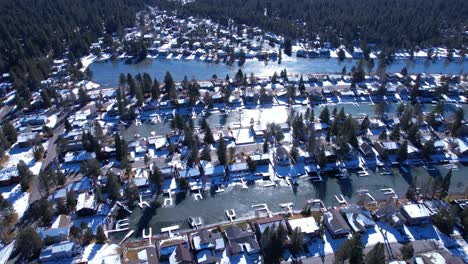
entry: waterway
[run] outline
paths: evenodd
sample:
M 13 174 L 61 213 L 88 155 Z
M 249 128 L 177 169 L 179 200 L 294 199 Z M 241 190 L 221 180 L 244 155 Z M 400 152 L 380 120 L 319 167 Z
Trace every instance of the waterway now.
M 309 59 L 291 57 L 284 60 L 280 63 L 273 61 L 268 61 L 248 60 L 240 67 L 236 63 L 232 65 L 227 65 L 223 63 L 209 63 L 196 60 L 191 60 L 151 59 L 147 59 L 137 64 L 125 64 L 123 60 L 117 60 L 91 63 L 90 67 L 94 76 L 93 80 L 104 87 L 114 87 L 118 85 L 119 76 L 121 73 L 134 75 L 138 73 L 148 72 L 152 77 L 161 81 L 168 70 L 176 81 L 181 81 L 186 75 L 189 79 L 206 80 L 211 79 L 215 73 L 219 78 L 223 78 L 227 75 L 233 76 L 239 68 L 244 72 L 248 74 L 253 73 L 257 76 L 271 76 L 275 72 L 279 73 L 282 70 L 286 68 L 289 74 L 332 73 L 341 73 L 344 66 L 348 71 L 360 61 L 353 59 L 347 59 L 341 62 L 336 58 L 323 59 L 325 58 Z M 468 60 L 461 61 L 457 60 L 450 62 L 444 59 L 437 59 L 429 62 L 423 59 L 411 60 L 395 59 L 386 69 L 387 72 L 400 72 L 403 67 L 407 67 L 409 73 L 452 74 L 461 74 L 468 72 Z M 375 67 L 371 70 L 376 71 L 379 59 L 375 59 Z
M 297 187 L 288 186 L 284 184 L 274 187 L 263 187 L 259 185 L 252 185 L 246 190 L 237 185 L 225 187 L 225 191 L 221 193 L 214 193 L 208 192 L 203 195 L 205 199 L 196 201 L 191 194 L 184 198 L 178 197 L 175 201 L 175 207 L 142 209 L 135 207 L 132 214 L 122 216 L 130 218 L 130 228 L 136 230 L 135 237 L 141 237 L 141 229 L 148 227 L 152 227 L 154 233 L 160 232 L 161 228 L 173 225 L 178 225 L 183 229 L 189 229 L 187 218 L 192 217 L 202 217 L 205 225 L 228 221 L 224 210 L 234 209 L 239 218 L 255 217 L 255 213 L 251 207 L 255 204 L 266 203 L 272 212 L 286 212 L 279 204 L 290 202 L 294 203 L 294 210 L 302 210 L 309 199 L 322 199 L 328 207 L 338 204 L 334 196 L 342 194 L 349 202 L 356 202 L 358 198 L 356 191 L 366 189 L 377 199 L 383 199 L 384 195 L 379 189 L 386 188 L 393 188 L 399 196 L 403 197 L 410 183 L 416 178 L 420 185 L 426 184 L 433 180 L 434 175 L 430 175 L 423 167 L 410 167 L 410 174 L 394 167 L 392 175 L 382 175 L 378 172 L 369 171 L 369 177 L 361 177 L 356 174 L 352 173 L 349 179 L 342 180 L 331 177 L 324 177 L 324 181 L 319 183 L 311 182 L 308 177 L 299 178 Z M 235 111 L 224 113 L 214 113 L 208 116 L 208 121 L 212 127 L 219 126 L 225 127 L 237 125 L 248 126 L 251 120 L 267 123 L 274 122 L 279 123 L 286 122 L 289 113 L 285 106 L 274 106 L 269 108 L 260 109 L 244 109 L 241 114 Z M 136 133 L 144 137 L 150 135 L 153 131 L 158 134 L 163 134 L 169 132 L 169 120 L 163 118 L 163 122 L 156 124 L 145 122 L 140 126 L 131 125 L 125 132 L 125 137 L 130 140 Z M 467 192 L 466 177 L 468 173 L 468 168 L 460 164 L 458 170 L 453 171 L 451 192 L 462 193 Z M 346 112 L 355 116 L 362 113 L 374 113 L 375 106 L 370 104 L 337 104 L 337 109 L 344 107 Z M 457 107 L 447 103 L 444 108 L 446 115 L 451 115 Z M 387 109 L 386 113 L 391 116 L 395 113 L 396 104 L 390 104 Z M 437 166 L 440 175 L 445 176 L 449 169 L 442 166 Z M 431 111 L 434 106 L 427 104 L 422 105 L 422 111 Z M 307 107 L 303 106 L 293 106 L 294 110 L 298 112 L 304 112 Z M 313 107 L 317 117 L 324 106 Z M 164 199 L 160 196 L 158 200 L 162 205 Z M 334 105 L 328 106 L 331 112 Z M 467 112 L 466 105 L 462 105 Z

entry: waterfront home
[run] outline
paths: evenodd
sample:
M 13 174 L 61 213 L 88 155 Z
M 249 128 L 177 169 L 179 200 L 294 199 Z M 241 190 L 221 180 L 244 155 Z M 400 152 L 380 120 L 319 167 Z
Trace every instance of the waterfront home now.
M 19 174 L 18 170 L 16 166 L 11 166 L 13 167 L 2 168 L 0 171 L 0 186 L 6 186 L 10 185 L 14 183 L 18 183 L 20 180 Z
M 268 165 L 270 164 L 270 155 L 267 153 L 262 153 L 264 154 L 260 154 L 252 155 L 250 157 L 252 161 L 254 161 L 257 166 Z
M 195 250 L 196 254 L 197 263 L 201 264 L 213 264 L 217 262 L 216 252 L 223 252 L 225 249 L 224 239 L 221 233 L 215 233 L 211 231 L 205 229 L 191 235 L 192 248 Z
M 82 250 L 75 242 L 69 241 L 64 241 L 59 243 L 51 245 L 41 250 L 40 257 L 39 255 L 39 260 L 41 263 L 54 262 L 56 263 L 62 261 L 69 259 L 81 254 Z
M 255 221 L 254 224 L 256 228 L 259 237 L 260 238 L 267 228 L 272 229 L 277 228 L 281 225 L 284 230 L 287 230 L 287 226 L 286 221 L 281 215 L 277 215 L 270 218 L 263 218 Z
M 447 210 L 450 210 L 450 207 L 445 201 L 437 199 L 427 199 L 423 201 L 423 203 L 432 215 L 434 215 L 436 214 L 443 208 Z
M 370 212 L 356 205 L 348 205 L 348 206 L 341 208 L 340 212 L 343 214 L 354 233 L 355 232 L 363 233 L 367 232 L 367 228 L 375 226 L 375 222 L 372 219 Z
M 146 154 L 148 150 L 146 142 L 142 139 L 137 139 L 128 143 L 128 151 L 130 154 L 130 156 L 134 158 L 139 157 L 141 158 L 142 157 Z
M 299 228 L 301 233 L 303 234 L 304 240 L 304 244 L 311 242 L 312 238 L 318 236 L 319 232 L 319 225 L 316 221 L 314 217 L 302 217 L 304 218 L 288 219 L 287 224 L 290 232 L 292 233 L 297 228 Z
M 350 143 L 344 143 L 348 145 L 348 149 L 349 149 L 348 153 L 344 154 L 342 161 L 343 166 L 347 169 L 355 169 L 359 168 L 360 165 L 359 154 Z
M 87 192 L 85 193 L 81 193 L 78 195 L 76 209 L 76 214 L 80 216 L 85 216 L 94 215 L 96 212 L 98 207 L 98 203 L 97 202 L 94 194 L 91 194 Z
M 275 165 L 283 166 L 287 166 L 290 165 L 290 156 L 288 150 L 283 146 L 279 146 L 281 147 L 276 148 L 274 154 Z
M 135 248 L 125 248 L 123 253 L 124 263 L 129 264 L 159 264 L 159 260 L 156 248 L 154 245 L 147 245 L 147 246 Z
M 342 216 L 338 210 L 334 209 L 333 209 L 326 212 L 324 212 L 324 225 L 326 226 L 330 233 L 332 237 L 336 239 L 337 238 L 344 237 L 348 236 L 351 232 L 351 229 Z
M 333 172 L 338 170 L 337 161 L 338 158 L 334 150 L 331 146 L 327 145 L 326 147 L 325 145 L 324 155 L 325 153 L 325 164 L 320 165 L 320 170 L 324 172 Z
M 407 204 L 409 205 L 404 205 L 401 209 L 402 214 L 404 215 L 407 220 L 408 225 L 419 225 L 423 224 L 430 223 L 431 217 L 431 213 L 427 207 L 423 204 Z
M 379 141 L 374 144 L 374 146 L 377 151 L 381 157 L 387 155 L 388 159 L 393 163 L 397 162 L 397 157 L 396 155 L 398 150 L 400 146 L 400 143 L 395 141 L 383 142 Z
M 174 240 L 162 241 L 159 247 L 159 260 L 161 264 L 188 264 L 195 263 L 192 253 L 191 254 L 189 245 L 185 239 L 176 239 Z
M 228 251 L 230 256 L 234 256 L 245 253 L 250 254 L 255 254 L 260 252 L 260 246 L 255 236 L 255 235 L 247 225 L 245 229 L 241 229 L 238 225 L 230 225 L 225 228 L 223 233 L 226 238 Z
M 199 178 L 200 176 L 200 172 L 199 168 L 196 167 L 194 168 L 187 167 L 185 170 L 179 170 L 178 173 L 178 177 L 190 179 L 191 178 Z
M 379 221 L 383 221 L 389 223 L 391 226 L 396 227 L 401 227 L 405 224 L 407 220 L 406 219 L 401 212 L 402 211 L 398 208 L 393 200 L 388 200 L 382 207 L 377 210 L 373 212 L 373 214 Z
M 244 175 L 247 173 L 249 173 L 249 168 L 247 163 L 245 162 L 235 162 L 237 163 L 229 164 L 226 168 L 226 173 L 231 177 L 236 177 Z
M 52 240 L 55 243 L 67 240 L 70 231 L 71 223 L 70 216 L 62 214 L 61 214 L 54 219 L 50 228 L 44 229 L 45 228 L 40 228 L 38 232 L 39 236 L 41 237 L 44 242 L 46 239 L 49 244 Z
M 207 166 L 203 167 L 204 176 L 205 176 L 208 178 L 218 177 L 226 175 L 225 174 L 225 169 L 223 165 L 217 165 L 215 166 Z

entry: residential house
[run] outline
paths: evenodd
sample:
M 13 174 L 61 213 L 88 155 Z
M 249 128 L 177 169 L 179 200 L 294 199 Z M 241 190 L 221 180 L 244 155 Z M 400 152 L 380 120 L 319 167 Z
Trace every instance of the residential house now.
M 81 216 L 85 216 L 92 215 L 96 213 L 98 207 L 98 203 L 97 202 L 94 194 L 91 194 L 87 192 L 83 193 L 79 193 L 77 201 L 76 210 L 77 215 Z
M 73 242 L 69 241 L 64 241 L 59 243 L 51 245 L 41 250 L 39 258 L 40 263 L 56 262 L 54 263 L 61 261 L 73 258 L 75 256 L 79 255 L 82 251 L 80 247 Z
M 178 240 L 164 241 L 160 244 L 159 249 L 159 259 L 160 263 L 177 264 L 190 264 L 195 263 L 195 261 L 190 250 L 189 244 L 183 238 Z
M 404 216 L 407 220 L 408 225 L 419 225 L 429 223 L 431 219 L 431 213 L 427 207 L 425 205 L 421 204 L 407 204 L 409 205 L 404 205 L 401 209 L 401 211 Z
M 338 210 L 334 209 L 331 210 L 324 213 L 324 225 L 326 226 L 333 238 L 337 238 L 344 237 L 348 236 L 351 232 L 351 229 L 342 216 Z
M 365 210 L 362 208 L 356 205 L 350 205 L 341 209 L 340 212 L 343 214 L 352 230 L 355 232 L 363 233 L 367 232 L 367 228 L 375 226 L 375 224 L 369 211 Z
M 125 259 L 124 263 L 129 264 L 159 264 L 159 260 L 157 251 L 155 246 L 153 245 L 148 245 L 148 246 L 137 248 L 129 248 L 125 249 L 124 253 L 124 257 Z
M 39 136 L 39 134 L 35 132 L 26 132 L 18 134 L 17 139 L 18 146 L 23 148 L 28 147 L 32 145 L 34 140 Z
M 55 243 L 67 240 L 70 230 L 71 224 L 71 220 L 70 216 L 62 214 L 55 218 L 50 228 L 44 229 L 40 229 L 38 233 L 39 233 L 40 237 L 44 240 L 54 241 Z
M 299 228 L 301 233 L 303 234 L 304 240 L 304 244 L 306 244 L 310 242 L 312 238 L 318 235 L 319 233 L 319 225 L 316 221 L 314 217 L 305 217 L 303 218 L 293 219 L 289 219 L 287 223 L 288 225 L 289 230 L 292 234 L 296 228 Z
M 244 230 L 239 227 L 235 225 L 230 225 L 224 229 L 224 234 L 226 238 L 230 256 L 234 256 L 245 253 L 250 254 L 255 254 L 260 252 L 260 246 L 256 238 L 254 233 L 249 229 Z
M 221 252 L 225 250 L 225 245 L 223 237 L 221 233 L 215 233 L 211 231 L 205 229 L 197 232 L 191 235 L 192 248 L 196 251 L 196 256 L 198 264 L 212 264 L 217 263 L 217 260 L 215 252 Z
M 0 171 L 0 186 L 6 186 L 10 185 L 14 183 L 18 183 L 20 180 L 19 173 L 16 166 L 11 166 L 13 167 L 2 168 Z

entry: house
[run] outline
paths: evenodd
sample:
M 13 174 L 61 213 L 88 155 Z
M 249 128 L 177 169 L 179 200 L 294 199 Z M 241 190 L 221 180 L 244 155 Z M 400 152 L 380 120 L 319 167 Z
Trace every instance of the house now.
M 384 221 L 390 224 L 391 226 L 396 227 L 400 227 L 406 224 L 406 219 L 403 215 L 398 207 L 392 202 L 387 202 L 383 207 L 374 212 L 374 216 L 380 221 Z
M 184 239 L 178 239 L 180 240 L 163 241 L 159 247 L 159 258 L 160 262 L 172 264 L 188 264 L 195 263 L 194 259 L 190 250 L 189 245 Z
M 81 248 L 73 242 L 69 241 L 62 241 L 64 242 L 57 243 L 42 249 L 39 258 L 40 263 L 54 262 L 63 261 L 63 260 L 70 259 L 77 255 L 81 254 Z
M 225 247 L 224 240 L 221 233 L 215 233 L 211 231 L 205 229 L 191 235 L 192 247 L 196 252 L 196 256 L 198 264 L 199 263 L 207 264 L 216 263 L 217 259 L 214 252 L 220 252 L 224 251 Z
M 0 171 L 0 186 L 6 186 L 10 185 L 14 183 L 18 183 L 20 180 L 19 173 L 16 166 L 11 166 L 13 167 L 3 168 Z
M 159 260 L 156 248 L 154 245 L 148 245 L 148 246 L 137 248 L 131 248 L 125 249 L 124 253 L 125 261 L 124 263 L 131 264 L 159 264 Z
M 48 119 L 47 117 L 48 116 L 36 114 L 38 115 L 30 115 L 20 118 L 19 122 L 23 127 L 34 126 L 42 126 L 46 124 Z
M 248 173 L 249 171 L 248 164 L 244 162 L 237 162 L 239 163 L 235 163 L 228 165 L 227 169 L 227 173 L 232 176 L 238 176 L 241 174 Z
M 211 249 L 216 251 L 223 250 L 224 250 L 225 246 L 224 240 L 221 233 L 215 233 L 209 230 L 205 229 L 203 229 L 191 235 L 192 246 L 195 251 L 198 251 L 207 249 Z
M 331 210 L 324 213 L 324 225 L 326 226 L 333 238 L 337 238 L 344 237 L 348 236 L 351 232 L 351 229 L 342 216 L 338 210 L 334 209 Z
M 401 210 L 402 213 L 407 220 L 408 225 L 419 225 L 427 223 L 429 223 L 431 218 L 431 213 L 427 207 L 425 205 L 421 204 L 407 204 L 409 205 L 404 205 Z
M 77 215 L 82 216 L 86 216 L 95 214 L 97 210 L 98 204 L 95 198 L 95 195 L 87 192 L 78 195 L 76 210 Z
M 68 238 L 69 233 L 71 225 L 71 220 L 70 216 L 62 214 L 62 215 L 57 216 L 53 222 L 50 228 L 46 229 L 42 229 L 38 232 L 40 236 L 43 240 L 47 240 L 45 239 L 51 240 L 55 242 L 59 242 L 67 240 Z
M 227 243 L 230 255 L 233 256 L 244 253 L 251 254 L 255 254 L 260 252 L 260 246 L 255 236 L 254 232 L 248 229 L 244 230 L 239 227 L 235 225 L 232 225 L 225 228 L 224 233 L 227 240 Z
M 277 215 L 275 216 L 270 218 L 266 218 L 260 219 L 256 221 L 255 222 L 256 229 L 259 236 L 260 238 L 267 228 L 273 229 L 271 228 L 277 228 L 281 225 L 284 230 L 287 230 L 287 225 L 285 220 L 281 215 Z
M 88 152 L 84 150 L 83 151 L 73 152 L 67 152 L 65 155 L 64 160 L 63 162 L 67 164 L 78 164 L 84 161 L 95 158 L 96 156 L 94 152 Z
M 292 233 L 296 228 L 299 228 L 301 233 L 303 234 L 305 244 L 310 242 L 312 237 L 318 236 L 319 232 L 319 226 L 316 221 L 314 217 L 303 217 L 305 218 L 292 219 L 288 220 L 287 224 L 288 224 L 289 231 Z
M 269 165 L 270 163 L 270 155 L 267 153 L 263 154 L 258 154 L 250 156 L 251 160 L 256 162 L 256 165 L 260 166 L 261 165 Z
M 23 148 L 31 146 L 33 141 L 35 140 L 38 135 L 38 133 L 34 132 L 23 132 L 25 133 L 20 133 L 17 137 L 17 142 L 19 146 Z
M 350 205 L 345 207 L 340 210 L 341 212 L 345 217 L 349 225 L 353 231 L 354 232 L 364 233 L 367 232 L 367 228 L 375 226 L 375 222 L 372 219 L 372 217 L 369 211 L 365 210 L 360 207 L 356 205 Z

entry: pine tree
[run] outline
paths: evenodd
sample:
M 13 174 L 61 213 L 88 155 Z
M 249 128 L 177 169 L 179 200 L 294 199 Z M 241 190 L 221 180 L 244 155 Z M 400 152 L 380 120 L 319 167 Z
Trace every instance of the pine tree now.
M 221 136 L 218 142 L 217 152 L 218 160 L 221 165 L 226 165 L 228 160 L 227 159 L 227 152 L 226 154 L 227 148 L 226 143 L 223 137 Z
M 99 244 L 105 244 L 107 240 L 107 237 L 101 224 L 97 227 L 96 236 L 96 243 Z
M 175 84 L 171 74 L 167 71 L 164 78 L 164 82 L 166 91 L 169 95 L 172 100 L 175 101 L 177 98 L 177 94 Z
M 22 190 L 25 191 L 29 188 L 30 181 L 33 175 L 29 168 L 22 159 L 21 159 L 17 165 L 18 174 L 20 178 L 20 182 Z
M 40 237 L 37 233 L 32 226 L 27 226 L 24 228 L 19 230 L 16 241 L 16 250 L 24 257 L 28 259 L 32 259 L 38 256 L 42 247 L 42 241 Z
M 109 173 L 108 175 L 107 190 L 108 194 L 108 198 L 112 200 L 113 201 L 115 201 L 119 199 L 121 195 L 120 196 L 121 185 L 117 176 L 116 177 L 113 173 Z
M 442 181 L 441 188 L 442 189 L 441 194 L 441 198 L 444 198 L 448 196 L 451 182 L 452 173 L 452 169 L 450 169 Z
M 327 106 L 325 106 L 325 107 L 320 114 L 320 122 L 325 124 L 329 124 L 330 120 L 330 114 Z
M 385 258 L 384 245 L 380 242 L 378 242 L 368 253 L 365 258 L 365 264 L 385 263 Z
M 3 122 L 2 129 L 4 135 L 7 139 L 10 144 L 11 145 L 17 142 L 17 133 L 16 129 L 12 124 L 10 121 L 8 121 L 4 123 Z

